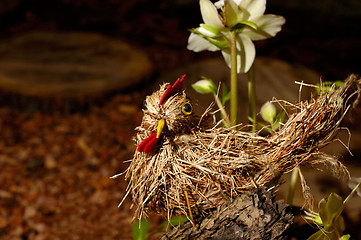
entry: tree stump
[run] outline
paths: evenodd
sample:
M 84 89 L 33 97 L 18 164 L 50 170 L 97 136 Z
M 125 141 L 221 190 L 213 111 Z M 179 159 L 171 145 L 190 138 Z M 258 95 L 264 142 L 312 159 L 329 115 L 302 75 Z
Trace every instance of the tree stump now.
M 98 96 L 108 92 L 127 88 L 139 84 L 152 73 L 152 66 L 150 61 L 144 53 L 132 46 L 123 42 L 97 34 L 73 32 L 60 33 L 56 32 L 32 32 L 0 43 L 0 88 L 2 92 L 38 99 L 55 99 L 55 102 L 60 102 L 65 99 L 77 99 L 84 103 L 88 97 Z M 15 99 L 24 104 L 29 101 Z
M 225 204 L 213 212 L 210 217 L 203 218 L 195 221 L 195 227 L 189 222 L 183 225 L 176 227 L 162 236 L 160 240 L 175 239 L 210 239 L 219 240 L 250 239 L 254 240 L 259 239 L 283 239 L 285 232 L 293 222 L 293 216 L 287 210 L 287 205 L 281 200 L 275 202 L 273 193 L 262 188 L 260 188 L 255 191 L 241 195 L 232 201 L 231 203 Z

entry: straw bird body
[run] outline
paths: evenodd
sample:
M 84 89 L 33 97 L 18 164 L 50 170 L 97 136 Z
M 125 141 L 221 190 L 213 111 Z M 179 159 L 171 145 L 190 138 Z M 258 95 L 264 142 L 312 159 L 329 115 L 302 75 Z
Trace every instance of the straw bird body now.
M 140 126 L 136 128 L 135 142 L 138 146 L 125 177 L 129 184 L 126 194 L 131 194 L 135 208 L 135 218 L 145 217 L 149 211 L 154 211 L 162 214 L 169 218 L 174 215 L 182 214 L 188 216 L 192 214 L 197 215 L 205 214 L 246 191 L 250 191 L 258 186 L 266 186 L 271 188 L 278 185 L 280 176 L 284 173 L 291 171 L 297 166 L 303 163 L 311 164 L 326 163 L 334 167 L 335 171 L 346 171 L 340 162 L 334 158 L 318 151 L 319 147 L 328 143 L 334 135 L 340 122 L 348 108 L 349 103 L 348 98 L 350 89 L 355 93 L 355 87 L 359 87 L 361 81 L 352 75 L 342 88 L 329 94 L 323 95 L 309 102 L 303 102 L 289 107 L 296 111 L 279 130 L 267 137 L 263 137 L 252 133 L 240 131 L 235 128 L 223 128 L 219 122 L 212 122 L 212 115 L 209 111 L 197 116 L 193 111 L 192 102 L 187 97 L 182 88 L 184 76 L 171 85 L 166 83 L 157 91 L 146 98 L 143 120 Z

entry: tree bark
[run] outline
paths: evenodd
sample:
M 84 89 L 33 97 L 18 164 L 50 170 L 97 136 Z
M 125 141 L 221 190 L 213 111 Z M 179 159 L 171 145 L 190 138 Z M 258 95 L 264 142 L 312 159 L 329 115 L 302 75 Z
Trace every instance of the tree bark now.
M 195 220 L 195 227 L 189 222 L 174 228 L 162 236 L 160 240 L 177 239 L 212 239 L 217 240 L 232 239 L 280 239 L 284 238 L 285 231 L 289 228 L 293 221 L 293 216 L 287 210 L 287 205 L 282 201 L 274 201 L 274 193 L 267 191 L 263 188 L 259 188 L 252 192 L 241 195 L 229 203 L 224 204 L 220 209 L 216 209 L 209 217 Z

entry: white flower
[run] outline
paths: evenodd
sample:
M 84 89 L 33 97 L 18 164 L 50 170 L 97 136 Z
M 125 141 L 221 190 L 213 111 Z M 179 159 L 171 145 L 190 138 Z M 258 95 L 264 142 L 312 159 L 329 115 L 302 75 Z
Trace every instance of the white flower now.
M 214 3 L 214 5 L 218 8 L 222 8 L 224 5 L 224 0 L 220 0 L 220 1 Z M 243 1 L 241 0 L 233 0 L 233 2 L 234 2 L 238 5 Z
M 221 20 L 218 16 L 218 12 L 216 8 L 213 4 L 213 3 L 208 0 L 200 0 L 200 7 L 202 18 L 205 24 L 206 24 L 220 30 L 224 28 L 224 26 Z
M 285 19 L 281 16 L 269 14 L 264 15 L 266 4 L 266 0 L 225 0 L 219 1 L 214 4 L 208 0 L 199 0 L 201 13 L 204 23 L 197 28 L 193 30 L 188 40 L 188 49 L 197 52 L 205 50 L 214 51 L 221 50 L 226 63 L 230 68 L 230 36 L 232 31 L 236 31 L 237 35 L 236 39 L 237 53 L 237 72 L 241 73 L 247 72 L 253 63 L 255 56 L 255 47 L 252 40 L 260 40 L 272 37 L 276 35 L 281 30 L 281 26 L 285 23 Z M 217 8 L 221 9 L 219 12 Z

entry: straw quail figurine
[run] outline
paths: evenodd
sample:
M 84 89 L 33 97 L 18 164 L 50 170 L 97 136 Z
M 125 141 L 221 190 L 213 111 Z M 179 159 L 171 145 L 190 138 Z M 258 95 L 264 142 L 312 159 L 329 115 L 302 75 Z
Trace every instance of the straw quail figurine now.
M 172 86 L 166 84 L 162 86 L 160 91 L 155 92 L 152 96 L 147 97 L 144 103 L 144 117 L 141 125 L 138 129 L 137 127 L 138 133 L 137 137 L 141 140 L 138 145 L 137 151 L 148 154 L 155 151 L 156 144 L 162 140 L 164 145 L 167 140 L 174 145 L 174 138 L 183 134 L 189 134 L 193 128 L 197 126 L 196 116 L 193 113 L 193 107 L 191 101 L 186 96 L 184 92 L 181 92 L 185 76 L 183 77 L 177 80 Z M 149 136 L 150 136 L 144 139 L 144 136 Z
M 352 75 L 342 88 L 331 93 L 323 95 L 311 101 L 288 106 L 295 114 L 289 114 L 287 122 L 278 130 L 265 138 L 254 133 L 240 131 L 235 128 L 223 128 L 221 123 L 212 121 L 212 113 L 208 110 L 200 116 L 193 112 L 192 100 L 188 99 L 183 89 L 184 75 L 171 85 L 167 83 L 161 86 L 159 90 L 146 98 L 143 120 L 140 126 L 136 128 L 135 141 L 137 145 L 137 149 L 124 178 L 129 182 L 126 195 L 131 194 L 135 208 L 135 218 L 143 218 L 151 211 L 158 212 L 169 218 L 174 215 L 182 214 L 192 218 L 192 215 L 204 215 L 237 196 L 243 192 L 251 191 L 258 186 L 265 186 L 271 188 L 279 185 L 279 179 L 282 174 L 293 170 L 296 166 L 306 163 L 310 165 L 321 163 L 332 165 L 337 172 L 348 171 L 334 158 L 319 151 L 319 147 L 328 143 L 336 131 L 349 103 L 346 93 L 360 86 L 360 81 Z

